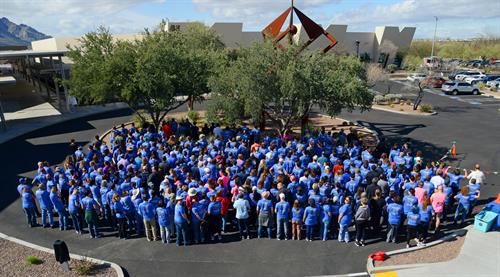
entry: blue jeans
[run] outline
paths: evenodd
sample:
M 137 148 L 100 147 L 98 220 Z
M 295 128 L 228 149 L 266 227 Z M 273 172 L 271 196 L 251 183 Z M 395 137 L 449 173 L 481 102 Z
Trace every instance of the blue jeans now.
M 313 240 L 314 236 L 314 228 L 317 226 L 315 225 L 306 225 L 306 239 Z
M 36 212 L 35 208 L 24 208 L 24 211 L 26 215 L 27 221 L 29 226 L 32 227 L 36 226 L 37 222 L 36 221 Z
M 58 215 L 59 228 L 62 230 L 67 230 L 68 228 L 68 212 L 65 210 L 60 210 L 62 211 L 57 211 Z
M 461 216 L 461 224 L 463 224 L 468 214 L 469 209 L 460 204 L 458 204 L 455 214 L 454 219 L 455 224 L 458 220 L 460 214 Z
M 45 228 L 47 221 L 47 216 L 49 221 L 50 226 L 54 226 L 54 221 L 52 213 L 52 209 L 43 208 L 41 209 L 42 217 L 42 224 Z
M 136 214 L 135 223 L 136 233 L 139 235 L 144 234 L 144 226 L 143 219 L 142 215 L 138 214 Z
M 138 226 L 137 225 L 136 219 L 135 212 L 131 213 L 129 213 L 125 215 L 127 220 L 127 222 L 129 229 L 129 234 L 131 234 L 133 232 L 134 226 Z
M 75 212 L 70 214 L 71 215 L 74 227 L 77 232 L 81 232 L 82 230 L 82 224 L 80 214 L 77 212 Z
M 247 238 L 249 237 L 248 226 L 248 219 L 238 219 L 238 227 L 240 234 L 240 235 L 243 239 L 244 234 Z
M 320 233 L 321 239 L 326 240 L 328 240 L 329 237 L 328 234 L 330 226 L 330 222 L 328 221 L 326 222 L 321 222 L 320 225 Z
M 261 238 L 262 236 L 262 232 L 263 226 L 259 225 L 258 228 L 258 238 Z M 267 229 L 267 234 L 269 239 L 271 239 L 271 228 L 268 224 Z
M 340 225 L 338 240 L 340 242 L 344 241 L 349 242 L 350 238 L 349 237 L 348 225 Z
M 194 243 L 199 243 L 201 240 L 202 234 L 201 236 L 200 223 L 199 221 L 192 221 L 191 224 L 193 235 L 193 239 Z
M 177 246 L 180 246 L 181 244 L 181 234 L 182 236 L 184 246 L 187 246 L 188 242 L 187 234 L 188 230 L 188 226 L 186 222 L 182 222 L 184 223 L 175 223 L 176 229 L 176 235 L 177 233 L 176 239 L 177 237 L 176 242 Z
M 283 234 L 285 239 L 288 239 L 289 235 L 289 231 L 288 220 L 286 219 L 278 219 L 277 222 L 277 238 L 281 238 Z M 283 232 L 283 228 L 284 230 L 284 235 Z

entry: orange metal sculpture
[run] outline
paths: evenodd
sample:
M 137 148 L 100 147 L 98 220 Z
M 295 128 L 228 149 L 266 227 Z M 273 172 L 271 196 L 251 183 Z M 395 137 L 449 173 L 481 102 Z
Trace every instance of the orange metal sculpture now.
M 273 38 L 278 47 L 281 48 L 282 46 L 279 42 L 286 36 L 288 35 L 290 44 L 292 43 L 292 37 L 297 33 L 297 29 L 293 22 L 294 12 L 295 12 L 305 31 L 309 38 L 309 40 L 301 47 L 300 52 L 306 48 L 319 37 L 324 34 L 331 43 L 322 51 L 326 53 L 337 44 L 337 40 L 329 33 L 299 10 L 294 5 L 293 0 L 292 1 L 291 7 L 286 10 L 262 31 L 264 38 Z M 280 32 L 286 20 L 290 16 L 289 26 L 282 32 Z

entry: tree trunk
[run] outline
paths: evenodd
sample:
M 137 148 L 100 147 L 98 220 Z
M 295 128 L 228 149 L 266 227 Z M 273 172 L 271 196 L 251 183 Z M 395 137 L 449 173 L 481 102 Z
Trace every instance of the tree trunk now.
M 188 96 L 187 106 L 188 110 L 188 111 L 192 111 L 194 108 L 194 98 L 192 96 Z
M 301 136 L 304 136 L 306 130 L 309 117 L 308 113 L 305 113 L 301 118 Z
M 265 123 L 266 118 L 264 109 L 262 107 L 261 118 L 259 124 L 259 128 L 261 132 L 265 131 L 266 124 Z

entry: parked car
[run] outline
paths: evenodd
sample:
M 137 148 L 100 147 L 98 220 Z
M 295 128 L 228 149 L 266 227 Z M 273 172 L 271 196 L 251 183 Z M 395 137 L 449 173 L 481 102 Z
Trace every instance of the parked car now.
M 455 80 L 457 74 L 458 75 L 463 74 L 469 71 L 455 71 L 451 73 L 448 76 L 449 79 L 451 80 Z
M 488 81 L 486 84 L 486 86 L 491 88 L 494 87 L 498 88 L 500 84 L 500 77 L 494 80 Z
M 478 82 L 482 82 L 488 77 L 485 75 L 474 75 L 467 77 L 463 80 L 466 82 L 472 84 L 477 84 Z
M 455 77 L 455 80 L 459 80 L 461 81 L 468 77 L 479 76 L 484 75 L 484 73 L 483 72 L 475 71 L 467 71 L 467 72 L 461 74 L 457 74 Z
M 407 78 L 407 80 L 411 82 L 422 81 L 426 79 L 427 77 L 427 75 L 422 73 L 414 73 L 410 75 Z
M 487 76 L 478 80 L 472 80 L 471 84 L 476 84 L 481 83 L 481 82 L 485 84 L 489 82 L 490 81 L 496 80 L 496 79 L 500 78 L 500 75 L 496 74 L 487 74 Z
M 465 82 L 453 81 L 455 82 L 445 82 L 442 86 L 441 90 L 446 94 L 458 95 L 459 93 L 462 94 L 469 94 L 478 95 L 479 93 L 479 88 L 475 85 Z
M 428 81 L 430 85 L 435 88 L 441 88 L 442 86 L 446 81 L 444 78 L 440 77 L 430 77 L 426 79 L 427 83 Z

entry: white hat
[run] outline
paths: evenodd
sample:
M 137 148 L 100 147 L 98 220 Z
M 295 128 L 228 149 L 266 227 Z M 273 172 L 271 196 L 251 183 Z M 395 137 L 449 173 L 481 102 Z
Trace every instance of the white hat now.
M 280 193 L 279 195 L 280 199 L 285 199 L 285 194 L 284 193 Z

